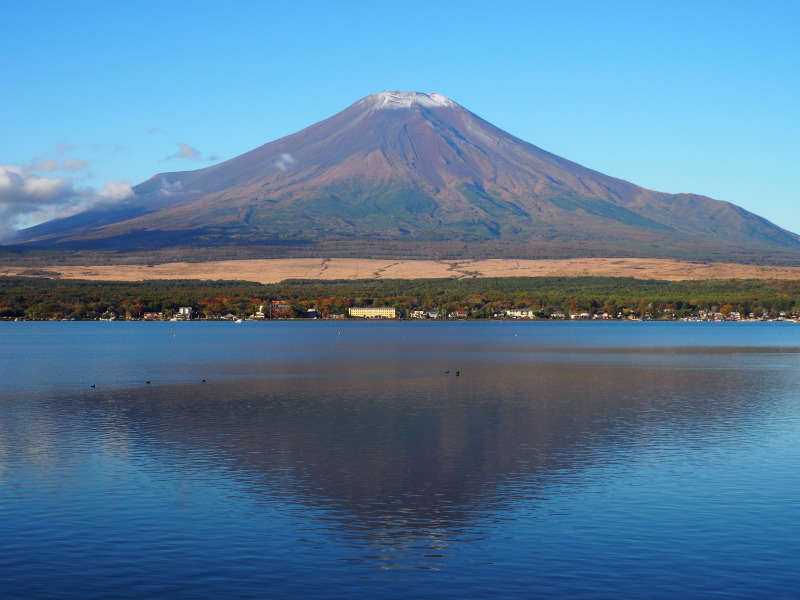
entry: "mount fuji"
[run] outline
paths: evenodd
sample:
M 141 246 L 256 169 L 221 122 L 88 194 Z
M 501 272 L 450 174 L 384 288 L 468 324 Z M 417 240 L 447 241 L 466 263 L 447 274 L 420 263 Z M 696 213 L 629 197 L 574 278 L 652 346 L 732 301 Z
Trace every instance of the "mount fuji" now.
M 22 230 L 16 244 L 74 249 L 128 251 L 201 248 L 243 252 L 252 257 L 297 256 L 428 258 L 525 258 L 581 256 L 624 256 L 729 259 L 756 261 L 800 256 L 800 237 L 730 203 L 694 194 L 670 194 L 653 191 L 590 169 L 550 153 L 501 130 L 446 97 L 433 93 L 387 91 L 367 96 L 330 118 L 222 163 L 199 170 L 159 174 L 134 187 L 135 197 L 117 206 L 100 208 Z

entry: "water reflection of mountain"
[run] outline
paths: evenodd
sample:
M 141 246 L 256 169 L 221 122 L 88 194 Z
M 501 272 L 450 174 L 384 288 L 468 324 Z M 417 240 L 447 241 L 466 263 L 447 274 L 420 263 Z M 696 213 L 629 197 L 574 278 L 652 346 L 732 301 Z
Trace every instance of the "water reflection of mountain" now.
M 343 371 L 339 376 L 282 378 L 130 390 L 106 397 L 116 428 L 125 430 L 130 445 L 153 460 L 182 465 L 181 469 L 221 473 L 249 497 L 286 500 L 306 507 L 357 536 L 378 537 L 393 533 L 404 536 L 446 529 L 457 531 L 467 522 L 472 527 L 482 519 L 502 518 L 503 511 L 520 500 L 533 504 L 556 486 L 579 486 L 598 477 L 611 477 L 635 463 L 639 454 L 656 450 L 663 437 L 703 446 L 731 437 L 758 416 L 758 407 L 770 399 L 764 392 L 775 372 L 670 367 L 659 363 L 665 356 L 656 356 L 650 366 L 631 368 L 602 361 L 468 364 L 459 377 L 439 371 L 404 376 L 401 372 L 370 376 Z

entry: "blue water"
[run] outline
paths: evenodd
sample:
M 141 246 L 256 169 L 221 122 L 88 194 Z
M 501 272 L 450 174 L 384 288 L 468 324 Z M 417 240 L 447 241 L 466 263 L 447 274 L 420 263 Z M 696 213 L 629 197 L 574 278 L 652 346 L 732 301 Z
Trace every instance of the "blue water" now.
M 0 597 L 5 598 L 307 598 L 485 598 L 792 598 L 800 585 L 800 326 L 790 323 L 34 323 L 0 323 Z

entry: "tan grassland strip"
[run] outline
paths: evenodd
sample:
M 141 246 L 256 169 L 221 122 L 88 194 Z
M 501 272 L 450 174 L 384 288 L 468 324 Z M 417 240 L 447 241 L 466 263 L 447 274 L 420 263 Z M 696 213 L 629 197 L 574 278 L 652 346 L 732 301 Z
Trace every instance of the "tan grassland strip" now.
M 343 259 L 304 258 L 297 259 L 234 260 L 199 263 L 170 263 L 149 265 L 85 266 L 46 266 L 35 269 L 9 266 L 0 267 L 0 275 L 21 276 L 42 276 L 77 279 L 121 281 L 142 281 L 162 279 L 242 280 L 266 283 L 274 283 L 287 279 L 390 279 L 489 277 L 596 276 L 627 277 L 676 281 L 714 279 L 775 279 L 800 280 L 800 267 L 761 266 L 724 263 L 687 262 L 665 259 L 597 258 L 554 260 L 525 260 L 497 259 L 474 261 Z

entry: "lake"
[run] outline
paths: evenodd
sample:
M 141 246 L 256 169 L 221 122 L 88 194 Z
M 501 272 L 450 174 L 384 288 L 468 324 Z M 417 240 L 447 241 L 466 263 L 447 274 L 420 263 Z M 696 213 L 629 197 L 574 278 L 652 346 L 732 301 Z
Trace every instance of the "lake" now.
M 0 327 L 0 598 L 13 598 L 521 598 L 797 598 L 800 575 L 800 325 L 793 323 L 316 322 L 250 323 L 4 322 Z

